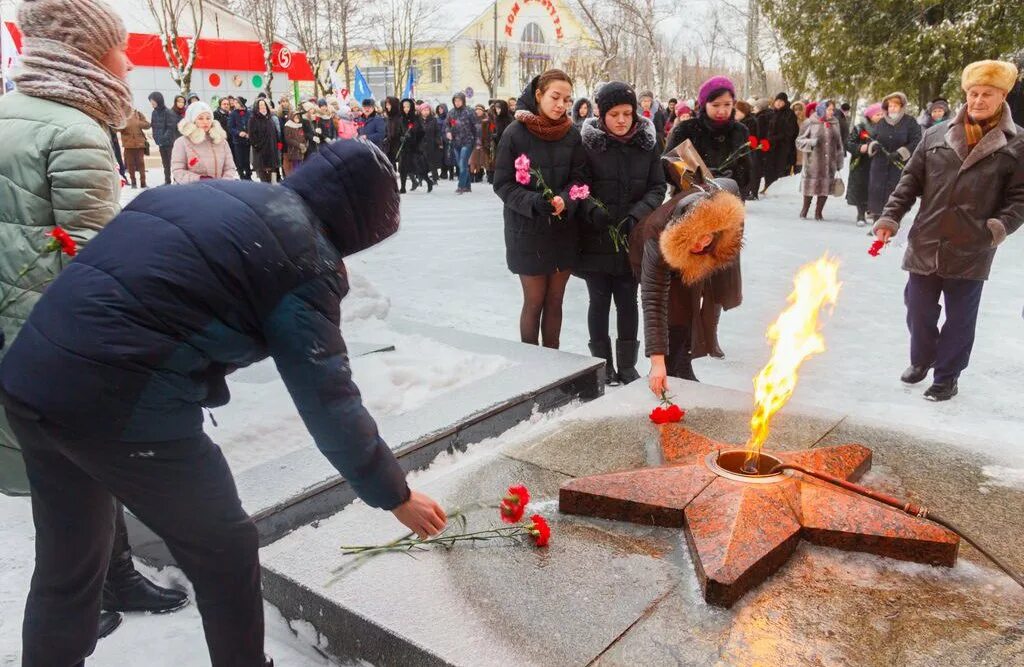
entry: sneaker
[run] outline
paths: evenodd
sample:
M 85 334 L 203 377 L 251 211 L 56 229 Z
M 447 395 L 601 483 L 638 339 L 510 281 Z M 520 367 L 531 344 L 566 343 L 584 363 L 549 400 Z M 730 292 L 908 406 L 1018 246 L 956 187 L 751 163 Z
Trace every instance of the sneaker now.
M 949 400 L 958 394 L 958 385 L 957 380 L 951 380 L 953 381 L 942 383 L 935 382 L 924 394 L 924 399 L 934 402 L 940 402 Z
M 930 369 L 929 366 L 910 365 L 903 373 L 900 378 L 903 383 L 910 384 L 918 384 L 926 378 Z

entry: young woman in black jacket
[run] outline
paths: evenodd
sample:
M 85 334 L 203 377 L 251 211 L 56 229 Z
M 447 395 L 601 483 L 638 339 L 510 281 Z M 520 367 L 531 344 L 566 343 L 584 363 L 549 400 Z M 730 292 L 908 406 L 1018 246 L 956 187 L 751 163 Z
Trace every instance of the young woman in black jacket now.
M 639 319 L 637 297 L 638 284 L 630 269 L 626 239 L 638 221 L 646 217 L 663 203 L 667 187 L 657 147 L 657 132 L 652 121 L 637 114 L 637 96 L 632 86 L 621 82 L 612 82 L 602 86 L 596 99 L 601 116 L 583 119 L 580 129 L 586 154 L 592 196 L 602 205 L 592 200 L 583 201 L 580 215 L 580 255 L 575 274 L 586 281 L 589 295 L 588 325 L 591 355 L 606 360 L 605 379 L 607 384 L 627 384 L 641 377 L 635 368 L 639 349 L 638 334 Z M 614 298 L 617 316 L 617 336 L 614 361 L 609 330 L 610 308 Z
M 422 122 L 415 108 L 415 101 L 409 98 L 401 100 L 402 122 L 402 133 L 397 152 L 401 184 L 400 194 L 406 194 L 406 181 L 411 176 L 413 190 L 417 189 L 421 180 L 427 181 L 428 191 L 433 190 L 433 184 L 427 175 L 421 154 L 421 145 L 424 135 L 424 130 Z
M 715 178 L 727 178 L 736 182 L 741 193 L 748 186 L 750 177 L 750 157 L 746 149 L 749 135 L 745 126 L 734 120 L 735 91 L 732 81 L 721 75 L 706 80 L 699 89 L 695 118 L 676 125 L 669 138 L 669 150 L 689 139 Z M 694 359 L 709 355 L 715 358 L 724 358 L 718 339 L 718 326 L 722 311 L 739 306 L 742 300 L 742 283 L 739 258 L 725 270 L 716 273 L 700 287 L 700 326 L 694 333 L 691 352 Z
M 533 79 L 517 102 L 515 120 L 505 131 L 498 146 L 493 189 L 504 202 L 506 256 L 509 270 L 520 277 L 524 298 L 520 321 L 521 340 L 525 343 L 559 348 L 564 292 L 578 255 L 577 202 L 570 198 L 570 186 L 584 184 L 586 157 L 579 134 L 566 113 L 572 93 L 572 79 L 562 71 L 552 69 Z M 547 194 L 536 176 L 536 171 L 542 175 Z M 529 171 L 523 168 L 523 156 L 530 162 Z

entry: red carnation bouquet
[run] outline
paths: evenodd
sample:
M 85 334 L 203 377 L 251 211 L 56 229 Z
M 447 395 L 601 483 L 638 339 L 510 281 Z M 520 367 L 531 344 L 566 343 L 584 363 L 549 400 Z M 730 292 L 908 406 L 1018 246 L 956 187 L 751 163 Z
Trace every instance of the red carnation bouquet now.
M 41 258 L 54 253 L 58 253 L 58 261 L 62 269 L 62 257 L 65 255 L 69 257 L 75 257 L 78 250 L 76 243 L 65 230 L 56 226 L 49 234 L 49 239 L 37 256 L 19 271 L 14 281 L 0 297 L 0 315 L 11 306 L 20 300 L 29 293 L 39 289 L 52 281 L 56 277 L 52 273 L 44 279 L 22 287 L 18 284 L 37 266 Z M 0 333 L 0 349 L 2 349 L 4 340 Z M 18 295 L 14 294 L 17 287 L 22 290 Z
M 685 416 L 685 411 L 671 401 L 671 397 L 667 396 L 666 392 L 662 391 L 661 398 L 659 406 L 653 409 L 649 416 L 652 422 L 659 425 L 670 423 L 677 423 L 683 420 Z
M 506 494 L 498 505 L 482 505 L 489 508 L 497 509 L 502 522 L 509 525 L 468 532 L 465 512 L 458 510 L 449 513 L 449 526 L 439 535 L 421 540 L 410 533 L 389 543 L 378 545 L 357 545 L 341 547 L 343 555 L 353 555 L 362 558 L 389 552 L 411 553 L 417 551 L 425 551 L 438 546 L 450 549 L 458 542 L 486 542 L 494 540 L 504 540 L 521 545 L 526 539 L 536 547 L 548 547 L 552 533 L 551 526 L 543 516 L 535 513 L 524 520 L 531 494 L 525 485 L 517 484 L 508 487 Z

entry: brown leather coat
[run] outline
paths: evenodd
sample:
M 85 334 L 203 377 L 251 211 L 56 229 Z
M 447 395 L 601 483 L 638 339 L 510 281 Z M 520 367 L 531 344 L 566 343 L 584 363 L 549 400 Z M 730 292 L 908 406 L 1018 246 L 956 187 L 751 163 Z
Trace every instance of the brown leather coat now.
M 151 127 L 150 121 L 145 118 L 142 113 L 136 110 L 128 116 L 126 124 L 124 128 L 120 130 L 121 136 L 121 146 L 125 149 L 140 149 L 145 147 L 146 138 L 143 131 Z
M 1004 107 L 1000 125 L 988 132 L 972 150 L 968 150 L 965 135 L 965 108 L 961 109 L 953 121 L 929 129 L 908 163 L 896 188 L 875 225 L 875 229 L 887 228 L 896 233 L 902 219 L 920 196 L 921 205 L 909 234 L 909 241 L 903 264 L 904 270 L 923 275 L 937 274 L 942 277 L 981 280 L 988 278 L 997 246 L 1024 223 L 1024 130 L 1014 124 L 1008 107 Z

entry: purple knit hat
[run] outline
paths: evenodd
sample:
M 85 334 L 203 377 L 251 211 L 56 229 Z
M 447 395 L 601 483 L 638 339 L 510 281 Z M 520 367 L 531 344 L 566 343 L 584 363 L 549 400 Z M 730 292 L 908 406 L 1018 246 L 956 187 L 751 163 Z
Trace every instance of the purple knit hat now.
M 865 110 L 864 115 L 865 119 L 870 119 L 874 115 L 883 111 L 882 104 L 880 102 L 869 105 Z
M 712 77 L 707 80 L 700 86 L 697 99 L 697 108 L 702 111 L 704 107 L 713 93 L 722 90 L 726 90 L 735 98 L 736 97 L 734 84 L 728 77 L 719 75 Z

